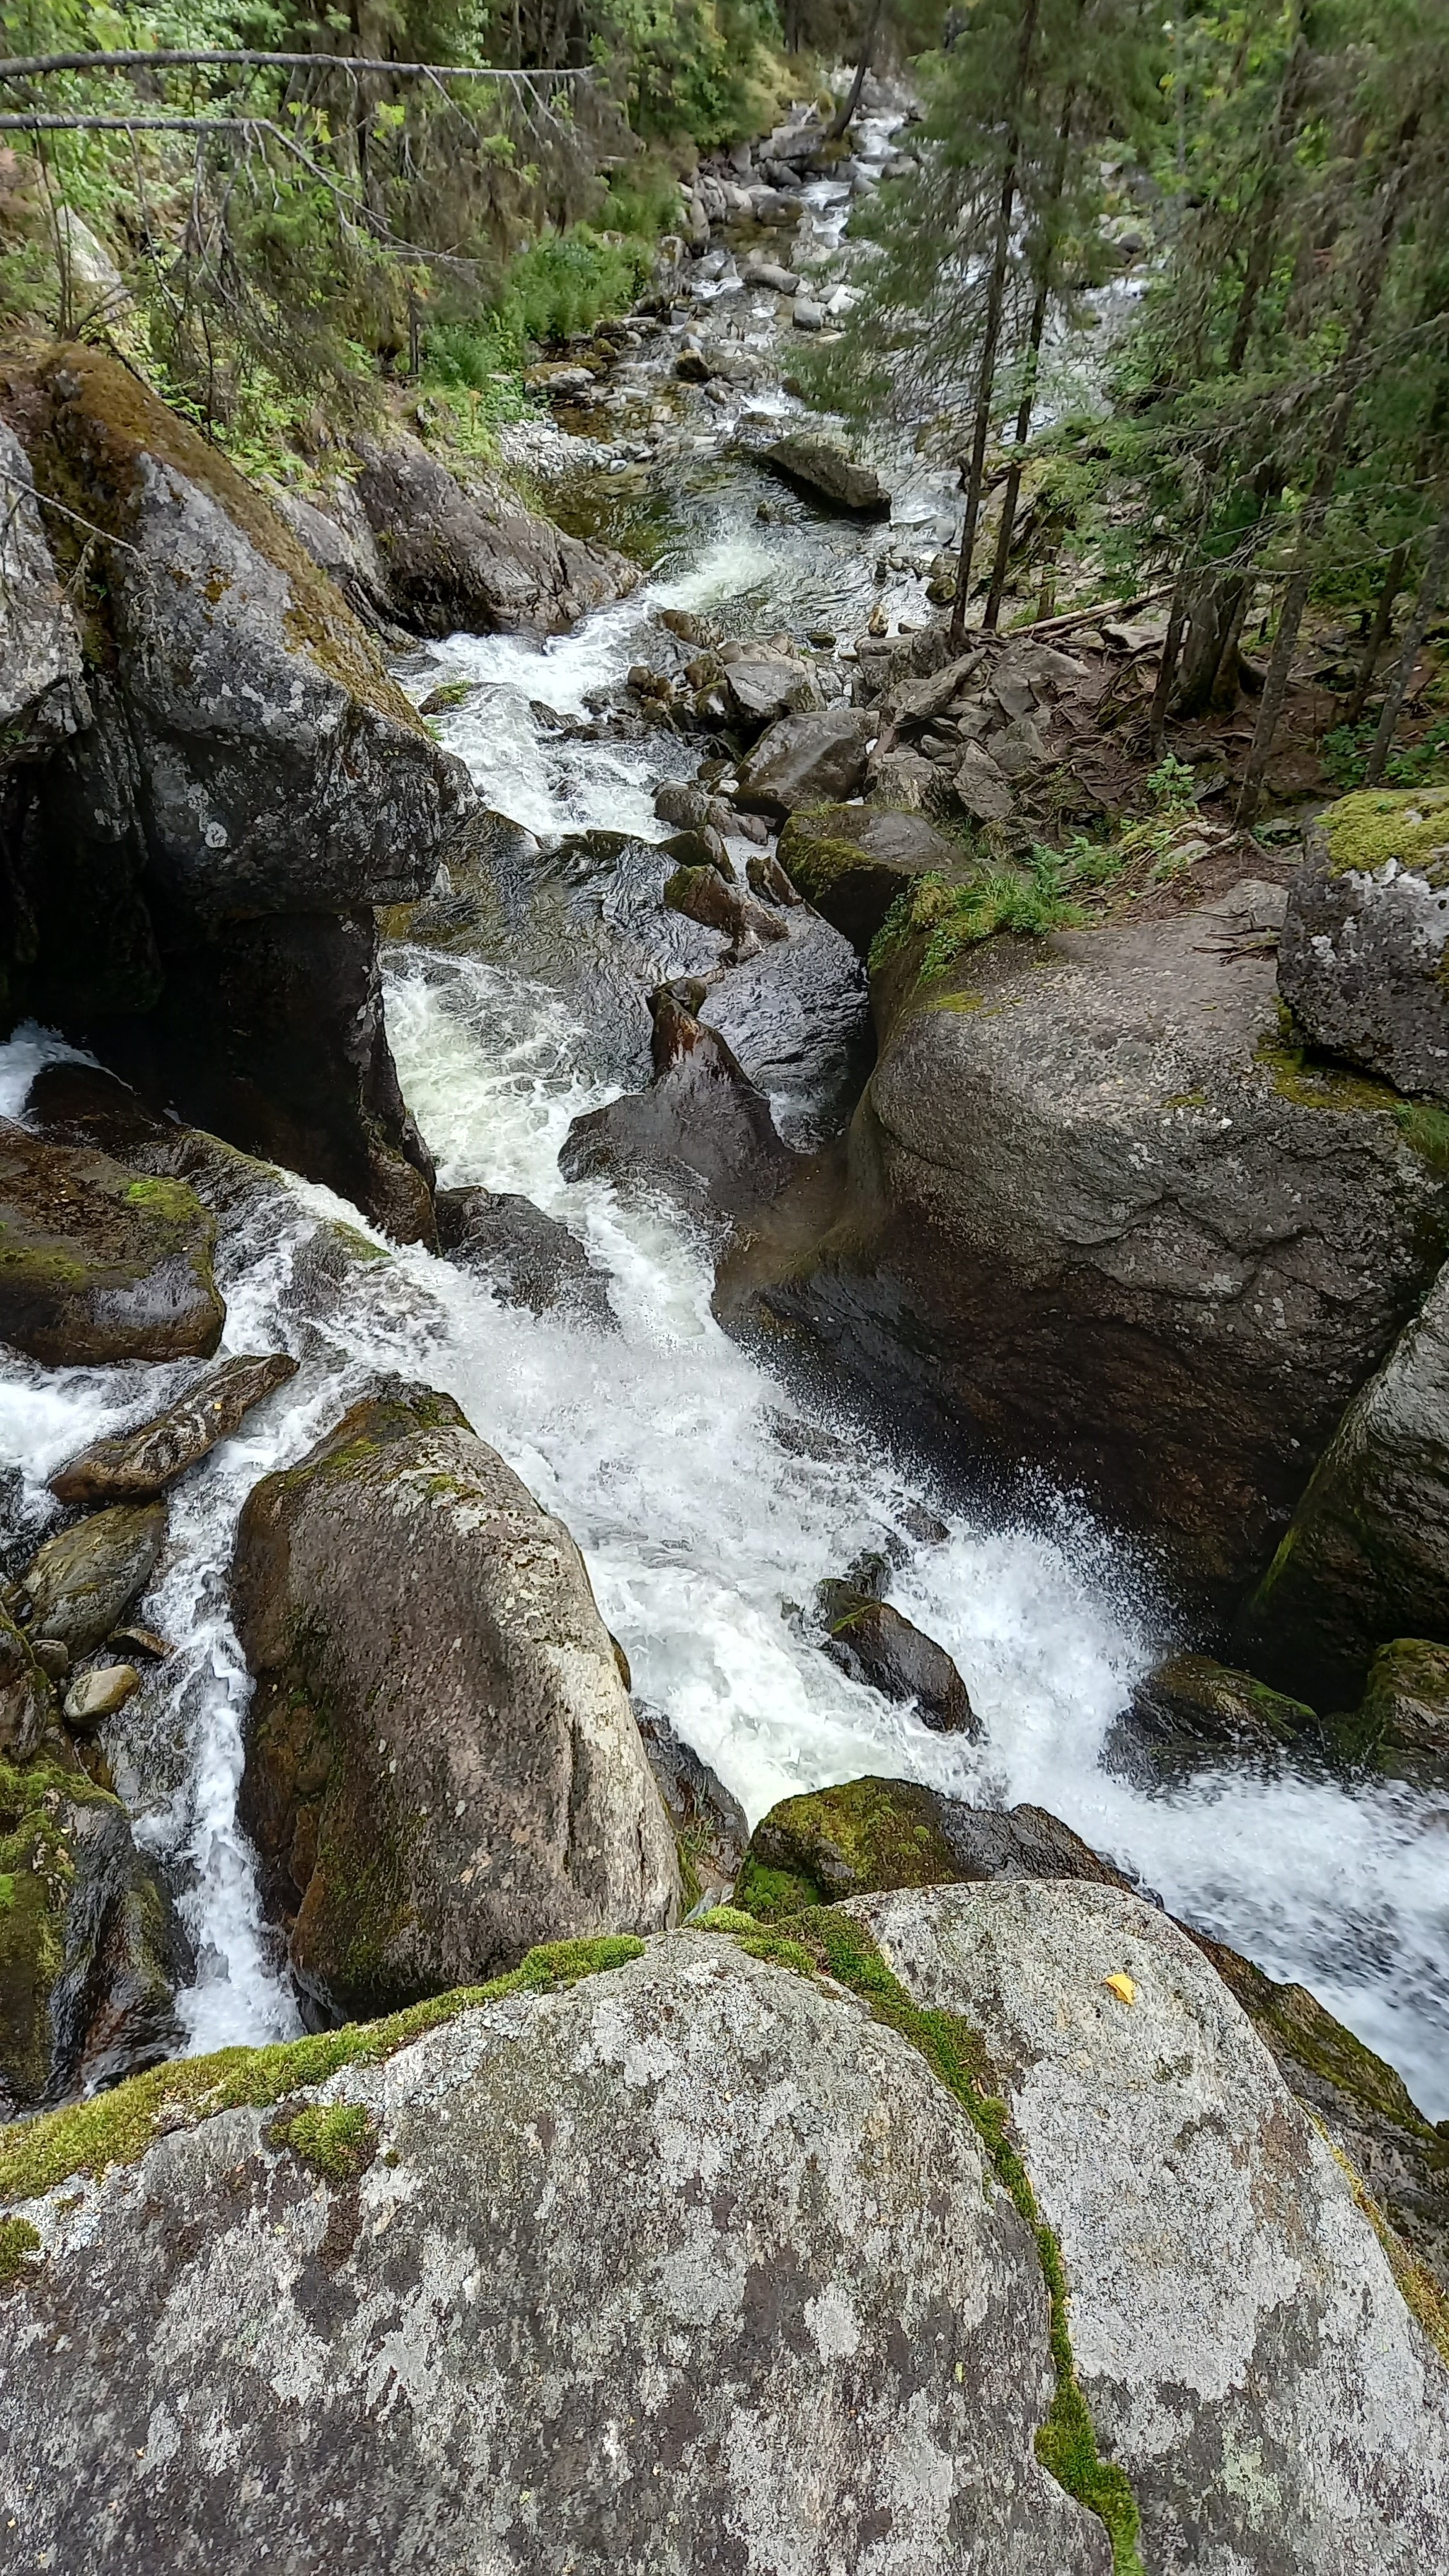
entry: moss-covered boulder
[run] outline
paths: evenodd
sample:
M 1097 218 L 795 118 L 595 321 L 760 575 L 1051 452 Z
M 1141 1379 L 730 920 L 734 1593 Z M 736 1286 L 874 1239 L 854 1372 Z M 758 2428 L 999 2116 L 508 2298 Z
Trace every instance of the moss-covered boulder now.
M 1304 863 L 1292 882 L 1280 954 L 1279 989 L 1312 1042 L 1391 1081 L 1402 1091 L 1449 1102 L 1449 788 L 1403 791 L 1365 790 L 1329 808 L 1307 835 Z
M 184 1943 L 156 1867 L 139 1855 L 121 1802 L 89 1780 L 62 1738 L 52 1731 L 27 1761 L 0 1759 L 0 2116 L 14 2116 L 82 2089 L 103 2087 L 179 2049 L 183 2040 L 174 2012 L 175 1989 L 189 1967 Z
M 788 817 L 779 840 L 778 859 L 799 892 L 865 957 L 896 900 L 926 874 L 953 877 L 965 873 L 964 853 L 919 813 L 850 805 L 798 811 Z
M 190 1189 L 178 1182 L 137 1176 L 106 1156 L 45 1142 L 17 1125 L 0 1122 L 0 1339 L 51 1365 L 210 1355 L 220 1339 L 226 1312 L 212 1272 L 216 1222 Z
M 1343 1751 L 1387 1774 L 1438 1787 L 1449 1785 L 1449 1645 L 1418 1638 L 1399 1638 L 1382 1647 L 1374 1657 L 1359 1710 L 1330 1721 Z
M 54 1695 L 51 1680 L 35 1657 L 29 1639 L 0 1606 L 0 1756 L 10 1761 L 23 1760 L 36 1750 L 45 1731 L 55 1723 Z
M 1241 1638 L 1255 1665 L 1291 1688 L 1306 1690 L 1323 1710 L 1352 1705 L 1360 1696 L 1375 1650 L 1398 1637 L 1449 1638 L 1449 1272 L 1442 1272 L 1379 1370 L 1351 1402 L 1318 1464 L 1266 1574 L 1241 1614 Z
M 918 1782 L 869 1777 L 781 1801 L 756 1826 L 737 1880 L 733 1904 L 765 1921 L 784 1918 L 806 1906 L 835 1903 L 861 1894 L 1011 1876 L 1075 1877 L 1127 1887 L 1132 1883 L 1060 1821 L 1041 1808 L 1025 1804 L 1004 1812 L 977 1808 Z
M 1173 1782 L 1192 1772 L 1228 1763 L 1270 1763 L 1294 1745 L 1317 1746 L 1322 1736 L 1314 1709 L 1272 1688 L 1250 1674 L 1201 1655 L 1181 1654 L 1164 1662 L 1135 1687 L 1128 1709 L 1114 1722 L 1104 1756 L 1107 1767 L 1146 1787 Z
M 675 1847 L 577 1547 L 444 1395 L 395 1385 L 361 1402 L 293 1469 L 265 1479 L 248 1498 L 238 1532 L 233 1585 L 238 1632 L 258 1684 L 248 1722 L 242 1812 L 259 1850 L 268 1909 L 287 1925 L 295 1973 L 325 2011 L 355 2014 L 387 2008 L 513 1967 L 537 1940 L 659 1928 L 678 1913 Z
M 166 1530 L 166 1505 L 158 1502 L 110 1506 L 55 1534 L 43 1544 L 21 1578 L 29 1637 L 62 1643 L 75 1661 L 102 1644 L 149 1581 L 160 1553 Z

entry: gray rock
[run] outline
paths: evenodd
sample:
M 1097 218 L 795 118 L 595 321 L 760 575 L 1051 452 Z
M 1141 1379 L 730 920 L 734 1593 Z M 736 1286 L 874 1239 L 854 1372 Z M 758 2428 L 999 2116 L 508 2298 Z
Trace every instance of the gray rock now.
M 728 1043 L 666 992 L 654 996 L 654 1077 L 647 1091 L 625 1096 L 574 1120 L 559 1156 L 559 1167 L 569 1181 L 601 1174 L 623 1183 L 664 1191 L 707 1216 L 739 1220 L 775 1197 L 799 1168 L 799 1159 L 778 1135 L 767 1098 L 750 1082 Z
M 1050 762 L 1051 756 L 1039 728 L 1030 714 L 1022 714 L 990 737 L 989 756 L 999 771 L 1011 782 L 1028 781 L 1036 777 Z M 960 792 L 960 776 L 958 772 L 958 792 Z
M 770 655 L 732 660 L 725 667 L 723 685 L 733 716 L 752 732 L 788 713 L 817 711 L 823 704 L 820 689 L 809 666 L 792 657 Z
M 710 856 L 704 863 L 679 865 L 662 890 L 665 905 L 702 925 L 725 934 L 736 956 L 749 956 L 764 942 L 776 942 L 785 936 L 785 927 L 776 916 L 740 892 L 732 882 L 734 870 L 726 855 L 727 875 Z M 698 835 L 679 836 L 693 842 Z
M 494 1451 L 473 1436 L 451 1399 L 398 1387 L 359 1403 L 297 1467 L 261 1481 L 246 1501 L 238 1532 L 232 1587 L 238 1632 L 258 1685 L 249 1718 L 241 1805 L 260 1854 L 268 1908 L 287 1922 L 295 1974 L 325 2010 L 350 2014 L 390 2007 L 512 1967 L 536 1940 L 663 1926 L 678 1909 L 674 1848 L 579 1553 Z
M 765 448 L 760 461 L 778 475 L 834 507 L 862 516 L 889 517 L 891 497 L 875 467 L 857 461 L 839 441 L 812 432 L 795 432 Z
M 24 2209 L 41 2243 L 0 2307 L 0 2402 L 17 2561 L 198 2576 L 228 2564 L 288 2576 L 351 2576 L 487 2567 L 491 2576 L 725 2575 L 1108 2576 L 1112 2558 L 1102 2524 L 1055 2485 L 1033 2450 L 1055 2384 L 1037 2250 L 967 2118 L 909 2042 L 842 1995 L 693 1931 L 562 1994 L 520 1993 L 469 2009 L 377 2064 L 356 2064 L 312 2088 L 180 2126 L 96 2182 L 81 2176 Z M 1405 2527 L 1432 2566 L 1439 2531 L 1419 2501 L 1437 2474 L 1438 2418 L 1421 2362 L 1391 2337 L 1385 2360 L 1410 2364 L 1400 2409 L 1421 2398 L 1427 2449 L 1405 2472 Z M 307 2154 L 319 2122 L 351 2107 L 355 2144 L 332 2185 Z
M 782 295 L 794 296 L 800 287 L 800 276 L 778 263 L 752 256 L 741 263 L 740 276 L 745 287 L 765 286 Z
M 1267 1687 L 1250 1674 L 1224 1666 L 1205 1656 L 1183 1653 L 1160 1665 L 1135 1687 L 1128 1709 L 1113 1723 L 1103 1753 L 1104 1767 L 1148 1788 L 1223 1764 L 1273 1766 L 1287 1749 L 1319 1744 L 1318 1722 L 1313 1708 Z
M 37 1360 L 60 1366 L 128 1359 L 164 1359 L 210 1355 L 220 1339 L 226 1312 L 212 1272 L 217 1226 L 209 1213 L 185 1184 L 138 1179 L 109 1156 L 40 1139 L 17 1124 L 0 1120 L 0 1337 Z
M 606 1274 L 594 1265 L 580 1241 L 560 1222 L 544 1214 L 524 1196 L 472 1187 L 438 1191 L 436 1205 L 442 1251 L 462 1266 L 484 1275 L 508 1304 L 525 1307 L 537 1315 L 556 1308 L 575 1315 L 598 1330 L 614 1324 Z
M 1354 1398 L 1315 1469 L 1272 1564 L 1243 1614 L 1241 1633 L 1246 1649 L 1263 1669 L 1306 1692 L 1325 1709 L 1355 1700 L 1376 1647 L 1400 1636 L 1449 1636 L 1449 1272 L 1442 1272 L 1378 1372 Z
M 117 1713 L 140 1686 L 140 1676 L 133 1664 L 119 1664 L 90 1667 L 81 1674 L 67 1692 L 64 1704 L 65 1722 L 74 1734 L 93 1735 L 107 1718 Z
M 1449 987 L 1444 974 L 1449 938 L 1449 789 L 1402 792 L 1362 791 L 1333 806 L 1306 834 L 1304 863 L 1292 880 L 1279 958 L 1279 988 L 1302 1028 L 1315 1043 L 1414 1093 L 1449 1102 Z
M 787 716 L 772 724 L 740 765 L 737 800 L 744 809 L 782 817 L 804 806 L 835 803 L 856 794 L 864 777 L 867 749 L 878 728 L 873 715 L 838 704 L 821 712 Z
M 20 1578 L 29 1606 L 29 1628 L 34 1637 L 63 1642 L 74 1662 L 103 1644 L 133 1601 L 144 1591 L 157 1562 L 166 1533 L 166 1508 L 162 1502 L 110 1506 L 47 1539 Z
M 1111 1888 L 1025 1882 L 855 1900 L 852 1906 L 918 2004 L 960 2015 L 980 2036 L 1043 2215 L 1062 2243 L 1075 2365 L 1104 2450 L 1128 2473 L 1141 2514 L 1145 2565 L 1215 2576 L 1409 2576 L 1449 2550 L 1449 2375 L 1402 2293 L 1354 2184 L 1197 1948 L 1159 1910 Z
M 386 572 L 375 539 L 354 485 L 343 478 L 328 489 L 326 508 L 282 485 L 267 485 L 272 502 L 312 561 L 336 585 L 355 612 L 369 625 L 392 624 Z
M 1217 1589 L 1250 1580 L 1269 1555 L 1351 1395 L 1380 1363 L 1437 1266 L 1449 1216 L 1447 1177 L 1398 1120 L 1396 1097 L 1284 1053 L 1277 1022 L 1268 891 L 1248 883 L 1213 905 L 1155 922 L 968 949 L 938 981 L 918 986 L 908 953 L 875 978 L 881 1056 L 854 1120 L 845 1198 L 782 1258 L 762 1295 L 772 1314 L 802 1322 L 958 1456 L 988 1449 L 1089 1487 L 1110 1511 L 1175 1543 L 1187 1568 Z M 1322 1706 L 1334 1703 L 1250 1651 L 1247 1664 Z M 1385 1633 L 1437 1633 L 1441 1619 L 1398 1615 Z
M 794 300 L 792 314 L 792 324 L 796 330 L 814 332 L 824 329 L 826 318 L 825 307 L 813 298 L 797 294 Z
M 51 1674 L 34 1645 L 0 1605 L 0 1756 L 7 1761 L 24 1760 L 35 1751 L 45 1730 L 56 1721 Z
M 14 433 L 0 419 L 0 773 L 15 761 L 40 756 L 91 718 L 84 684 L 80 637 L 70 605 L 58 581 L 34 488 L 31 463 Z
M 297 1361 L 285 1354 L 235 1357 L 222 1363 L 161 1414 L 138 1429 L 94 1444 L 50 1479 L 50 1490 L 63 1502 L 81 1504 L 153 1498 L 221 1441 L 234 1435 L 249 1409 L 296 1374 Z
M 646 1757 L 675 1833 L 687 1907 L 705 1895 L 721 1903 L 733 1885 L 750 1838 L 744 1810 L 707 1763 L 680 1736 L 665 1713 L 646 1702 L 635 1701 L 635 1712 Z
M 865 957 L 892 904 L 925 874 L 961 875 L 964 853 L 918 814 L 860 806 L 836 806 L 792 815 L 781 832 L 779 861 L 800 893 Z
M 356 487 L 383 563 L 392 613 L 423 635 L 441 637 L 456 631 L 556 633 L 635 588 L 641 577 L 638 567 L 616 551 L 577 540 L 525 508 L 502 481 L 476 466 L 462 482 L 416 444 L 386 448 L 364 442 Z
M 1015 799 L 1011 785 L 991 754 L 980 744 L 969 742 L 955 771 L 954 782 L 957 797 L 968 818 L 978 824 L 1005 821 L 1015 812 Z

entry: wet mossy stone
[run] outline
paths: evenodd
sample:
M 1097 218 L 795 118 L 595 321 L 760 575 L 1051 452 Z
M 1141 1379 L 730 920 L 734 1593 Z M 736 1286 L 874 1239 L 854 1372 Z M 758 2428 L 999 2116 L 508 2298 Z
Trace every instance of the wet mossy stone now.
M 788 817 L 780 836 L 778 858 L 794 886 L 865 958 L 894 903 L 926 873 L 951 879 L 963 872 L 963 853 L 918 813 L 850 805 L 798 811 Z
M 56 1367 L 122 1360 L 210 1356 L 219 1342 L 226 1311 L 213 1276 L 216 1221 L 192 1191 L 179 1181 L 137 1176 L 103 1154 L 44 1141 L 13 1122 L 0 1123 L 0 1338 L 33 1358 Z
M 1403 1638 L 1389 1642 L 1375 1654 L 1359 1710 L 1329 1721 L 1343 1752 L 1388 1774 L 1431 1788 L 1449 1785 L 1449 1646 L 1425 1639 Z
M 56 1723 L 52 1681 L 34 1654 L 31 1641 L 0 1606 L 0 1756 L 22 1760 L 35 1751 L 45 1731 Z
M 45 1541 L 20 1580 L 28 1605 L 28 1631 L 32 1638 L 57 1640 L 66 1646 L 74 1662 L 101 1645 L 145 1587 L 158 1560 L 166 1530 L 166 1506 L 161 1502 L 113 1505 L 73 1524 Z
M 844 1580 L 830 1580 L 817 1587 L 816 1610 L 824 1626 L 823 1649 L 842 1669 L 893 1701 L 912 1704 L 922 1724 L 934 1731 L 978 1737 L 980 1726 L 959 1671 L 947 1651 L 873 1591 Z
M 1132 1883 L 1067 1827 L 1043 1809 L 1025 1804 L 1004 1812 L 977 1808 L 919 1782 L 870 1777 L 782 1801 L 755 1828 L 731 1900 L 742 1911 L 768 1922 L 807 1906 L 831 1904 L 869 1893 L 1012 1876 L 1077 1877 L 1127 1888 Z
M 1136 1687 L 1128 1708 L 1115 1722 L 1103 1755 L 1105 1767 L 1147 1788 L 1223 1762 L 1272 1761 L 1292 1746 L 1317 1744 L 1322 1739 L 1316 1712 L 1305 1703 L 1273 1689 L 1248 1672 L 1225 1666 L 1208 1657 L 1184 1654 L 1167 1660 Z
M 1305 860 L 1292 881 L 1279 958 L 1279 989 L 1314 1044 L 1395 1084 L 1403 1092 L 1449 1102 L 1449 788 L 1402 792 L 1362 791 L 1329 808 L 1306 835 Z

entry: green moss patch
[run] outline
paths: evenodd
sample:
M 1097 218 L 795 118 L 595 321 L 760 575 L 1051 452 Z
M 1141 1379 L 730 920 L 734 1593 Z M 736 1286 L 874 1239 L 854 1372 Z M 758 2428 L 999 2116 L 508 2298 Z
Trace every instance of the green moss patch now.
M 1403 792 L 1367 790 L 1351 794 L 1327 810 L 1321 819 L 1333 873 L 1354 872 L 1371 874 L 1391 861 L 1422 873 L 1433 887 L 1449 886 L 1449 788 L 1428 788 Z
M 1050 2306 L 1050 2348 L 1057 2381 L 1052 2404 L 1035 2440 L 1038 2459 L 1060 2485 L 1102 2521 L 1112 2546 L 1114 2576 L 1146 2576 L 1140 2549 L 1140 2517 L 1129 2479 L 1119 2465 L 1101 2456 L 1085 2395 L 1075 2373 L 1069 2330 L 1069 2291 L 1059 2238 L 1041 2216 L 1028 2171 L 1011 2133 L 1008 2105 L 992 2088 L 992 2071 L 982 2039 L 960 2015 L 917 2007 L 861 1924 L 831 1908 L 811 1908 L 780 1927 L 760 1927 L 734 1909 L 716 1909 L 695 1928 L 734 1937 L 745 1951 L 795 1971 L 828 1976 L 864 2001 L 875 2018 L 895 2030 L 920 2052 L 937 2078 L 961 2105 L 981 2140 L 993 2170 L 1034 2234 Z
M 27 2220 L 12 2218 L 0 2220 L 0 2289 L 7 2287 L 24 2275 L 40 2250 L 41 2240 L 37 2231 Z
M 375 2126 L 364 2106 L 344 2103 L 329 2105 L 312 2104 L 266 2131 L 268 2145 L 289 2147 L 296 2156 L 338 2187 L 357 2180 L 376 2155 L 377 2137 Z
M 940 1828 L 934 1793 L 918 1784 L 868 1777 L 780 1802 L 758 1826 L 735 1884 L 734 1904 L 752 1917 L 768 1921 L 857 1893 L 949 1883 L 960 1878 L 960 1864 Z
M 103 2095 L 0 2132 L 0 2206 L 34 2198 L 77 2175 L 101 2176 L 111 2166 L 136 2162 L 179 2111 L 195 2123 L 234 2107 L 271 2108 L 286 2096 L 321 2083 L 345 2067 L 380 2063 L 413 2040 L 470 2010 L 514 1993 L 546 1991 L 625 1964 L 643 1953 L 644 1943 L 632 1935 L 546 1944 L 531 1950 L 518 1969 L 487 1984 L 430 1998 L 377 2022 L 352 2025 L 263 2049 L 234 2047 L 203 2058 L 175 2061 L 149 2071 Z

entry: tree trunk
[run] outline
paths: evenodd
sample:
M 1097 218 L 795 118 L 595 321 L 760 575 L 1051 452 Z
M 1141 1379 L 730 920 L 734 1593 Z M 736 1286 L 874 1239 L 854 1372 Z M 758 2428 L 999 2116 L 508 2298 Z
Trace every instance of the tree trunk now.
M 1029 440 L 1056 249 L 1055 220 L 1063 193 L 1075 92 L 1069 89 L 1064 107 L 1044 224 L 1043 245 L 1028 336 L 1026 369 L 1013 440 L 1016 448 L 1004 488 L 996 554 L 982 623 L 985 630 L 996 631 L 1004 594 L 1023 469 L 1022 451 Z
M 1006 147 L 979 368 L 965 511 L 949 640 L 958 648 L 964 635 L 972 567 L 984 480 L 985 455 L 991 423 L 998 346 L 1010 259 L 1011 225 L 1015 202 L 1020 136 L 1014 116 Z M 1027 0 L 1022 26 L 1016 85 L 1017 113 L 1025 90 L 1038 13 L 1038 0 Z
M 1402 587 L 1410 551 L 1409 543 L 1403 542 L 1393 550 L 1381 588 L 1371 631 L 1365 647 L 1354 689 L 1345 709 L 1343 723 L 1351 728 L 1362 718 L 1373 683 L 1380 655 L 1389 632 L 1394 607 Z
M 1358 368 L 1383 286 L 1407 180 L 1413 124 L 1401 134 L 1399 160 L 1386 194 L 1377 240 L 1363 275 L 1353 326 L 1338 369 L 1339 385 L 1328 410 L 1317 472 L 1300 518 L 1292 568 L 1286 587 L 1256 725 L 1234 817 L 1238 831 L 1250 830 L 1256 815 L 1276 730 L 1287 693 L 1293 659 L 1315 569 L 1317 549 L 1325 525 L 1358 392 Z
M 1218 468 L 1214 463 L 1207 472 L 1197 524 L 1189 545 L 1185 548 L 1174 585 L 1162 655 L 1151 707 L 1149 733 L 1150 749 L 1154 760 L 1160 755 L 1183 642 L 1186 631 L 1199 552 L 1208 527 L 1215 493 Z
M 865 32 L 850 91 L 829 130 L 830 139 L 841 139 L 847 132 L 855 116 L 870 67 L 884 6 L 884 0 L 874 0 Z
M 1449 563 L 1449 506 L 1445 507 L 1433 533 L 1419 589 L 1390 684 L 1366 768 L 1365 785 L 1379 785 L 1428 625 L 1436 609 Z
M 1267 172 L 1226 363 L 1228 374 L 1236 376 L 1242 371 L 1261 295 L 1271 272 L 1277 221 L 1283 195 L 1283 174 L 1288 148 L 1297 129 L 1299 107 L 1309 59 L 1308 48 L 1300 30 L 1284 73 L 1266 140 Z

